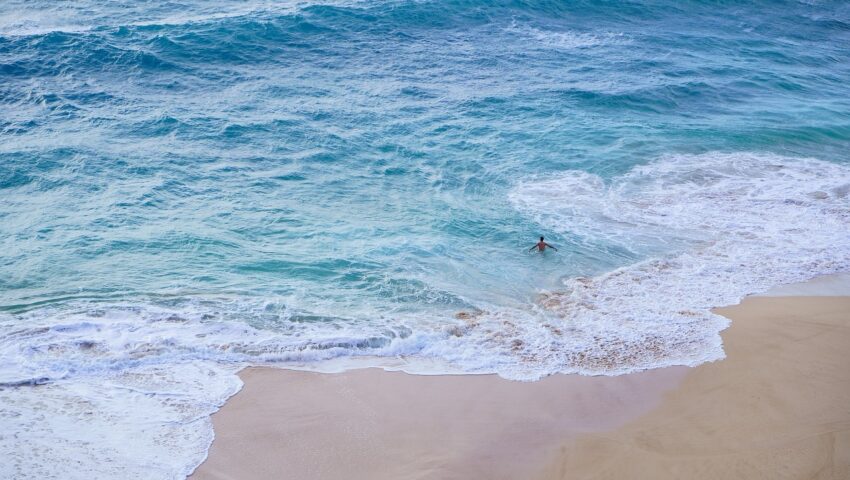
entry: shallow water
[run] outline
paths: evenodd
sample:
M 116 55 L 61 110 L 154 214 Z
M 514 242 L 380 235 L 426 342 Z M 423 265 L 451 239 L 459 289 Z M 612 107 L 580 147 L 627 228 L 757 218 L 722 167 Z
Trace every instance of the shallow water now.
M 527 381 L 553 373 L 614 374 L 669 365 L 694 365 L 723 357 L 719 332 L 727 323 L 708 309 L 773 286 L 850 268 L 850 8 L 843 2 L 758 2 L 745 6 L 687 2 L 475 2 L 381 1 L 216 3 L 147 1 L 131 5 L 10 1 L 0 6 L 0 380 L 0 423 L 19 436 L 0 438 L 0 452 L 16 458 L 14 477 L 40 464 L 62 478 L 62 458 L 85 458 L 81 476 L 181 477 L 202 458 L 211 433 L 207 415 L 239 386 L 232 372 L 246 363 L 313 368 L 358 357 L 371 364 L 408 364 L 411 371 L 493 373 Z M 80 403 L 123 412 L 143 397 L 152 423 L 127 414 L 83 429 L 64 429 L 61 422 L 82 422 Z M 136 433 L 134 442 L 100 441 L 116 460 L 100 470 L 84 446 L 108 427 Z M 188 424 L 194 435 L 167 447 L 186 453 L 163 461 L 157 440 Z M 64 440 L 39 458 L 19 446 L 57 431 Z M 540 255 L 526 252 L 540 234 L 560 249 Z M 25 399 L 41 389 L 52 399 L 39 415 Z

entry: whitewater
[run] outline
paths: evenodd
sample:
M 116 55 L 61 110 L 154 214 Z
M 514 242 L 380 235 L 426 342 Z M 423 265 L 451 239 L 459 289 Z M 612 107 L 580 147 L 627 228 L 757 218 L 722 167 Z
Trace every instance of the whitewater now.
M 760 2 L 732 7 L 693 2 L 432 2 L 428 1 L 224 2 L 64 3 L 14 0 L 0 5 L 0 445 L 1 478 L 185 478 L 205 457 L 214 435 L 209 416 L 242 387 L 236 372 L 251 364 L 322 371 L 374 366 L 420 374 L 493 374 L 524 382 L 554 374 L 615 375 L 675 365 L 694 366 L 724 358 L 721 334 L 729 322 L 710 310 L 778 285 L 850 270 L 850 7 L 842 2 Z M 541 234 L 560 250 L 541 254 L 527 252 Z

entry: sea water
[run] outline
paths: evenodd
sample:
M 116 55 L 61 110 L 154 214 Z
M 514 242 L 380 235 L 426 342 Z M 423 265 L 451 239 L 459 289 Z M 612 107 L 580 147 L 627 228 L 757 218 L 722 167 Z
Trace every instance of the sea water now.
M 720 333 L 729 323 L 709 310 L 778 285 L 850 268 L 850 8 L 846 2 L 548 1 L 383 0 L 295 2 L 71 2 L 8 0 L 0 4 L 0 458 L 1 478 L 183 478 L 204 458 L 213 435 L 209 415 L 241 387 L 235 372 L 247 365 L 334 370 L 371 365 L 423 373 L 494 373 L 518 381 L 557 373 L 614 375 L 671 365 L 695 365 L 724 358 Z M 527 252 L 541 234 L 559 251 Z

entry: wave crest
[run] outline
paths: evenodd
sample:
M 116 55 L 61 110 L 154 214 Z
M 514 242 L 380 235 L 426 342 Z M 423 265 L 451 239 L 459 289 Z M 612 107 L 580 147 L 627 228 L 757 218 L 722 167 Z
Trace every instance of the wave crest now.
M 564 290 L 543 295 L 539 304 L 573 328 L 572 336 L 586 337 L 587 345 L 600 344 L 588 368 L 592 373 L 611 373 L 676 364 L 694 365 L 724 357 L 719 333 L 728 321 L 710 312 L 711 308 L 735 303 L 748 294 L 765 291 L 773 285 L 797 282 L 819 275 L 850 269 L 850 197 L 850 167 L 817 160 L 748 153 L 712 154 L 670 157 L 636 168 L 608 182 L 587 172 L 570 171 L 547 179 L 533 179 L 518 185 L 509 196 L 516 207 L 549 229 L 626 248 L 647 260 L 594 278 L 572 278 L 564 281 Z M 583 365 L 588 357 L 579 349 L 579 355 L 565 354 L 565 364 Z

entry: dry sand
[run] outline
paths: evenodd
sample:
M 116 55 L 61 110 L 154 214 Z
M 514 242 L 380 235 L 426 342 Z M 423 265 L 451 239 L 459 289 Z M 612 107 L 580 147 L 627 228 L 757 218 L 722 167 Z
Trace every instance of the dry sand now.
M 719 313 L 732 319 L 732 326 L 722 333 L 727 359 L 693 369 L 678 389 L 667 395 L 661 407 L 622 428 L 609 432 L 584 435 L 576 441 L 563 443 L 559 455 L 540 473 L 526 478 L 552 479 L 577 478 L 808 479 L 850 479 L 850 297 L 753 297 L 736 306 L 717 309 Z
M 331 374 L 252 368 L 240 373 L 246 386 L 213 417 L 216 436 L 207 461 L 192 475 L 194 479 L 572 479 L 586 478 L 689 479 L 798 479 L 809 478 L 850 479 L 850 297 L 753 297 L 718 312 L 732 319 L 732 326 L 722 333 L 727 359 L 693 368 L 669 368 L 616 377 L 553 376 L 534 383 L 509 382 L 494 376 L 420 376 L 370 369 Z

